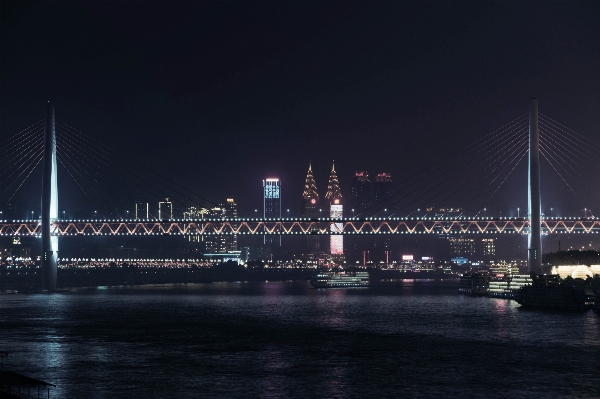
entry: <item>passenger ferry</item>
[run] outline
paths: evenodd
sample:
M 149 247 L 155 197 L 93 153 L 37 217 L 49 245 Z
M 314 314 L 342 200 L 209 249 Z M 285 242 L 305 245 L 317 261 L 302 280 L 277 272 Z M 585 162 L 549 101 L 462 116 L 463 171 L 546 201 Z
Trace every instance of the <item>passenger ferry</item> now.
M 459 292 L 475 296 L 478 295 L 487 295 L 489 286 L 490 279 L 490 275 L 486 273 L 478 272 L 473 273 L 467 273 L 460 277 Z
M 317 275 L 315 279 L 310 280 L 310 284 L 315 288 L 340 288 L 363 287 L 367 287 L 369 284 L 369 276 L 368 272 L 322 272 Z

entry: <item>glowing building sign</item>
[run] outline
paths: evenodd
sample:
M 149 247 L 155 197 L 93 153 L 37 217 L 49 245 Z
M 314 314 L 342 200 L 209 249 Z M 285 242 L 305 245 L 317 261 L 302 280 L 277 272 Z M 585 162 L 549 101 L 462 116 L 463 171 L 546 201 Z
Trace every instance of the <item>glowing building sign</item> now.
M 272 218 L 277 219 L 281 218 L 281 199 L 280 192 L 281 184 L 279 179 L 275 178 L 268 178 L 263 180 L 264 196 L 264 218 L 267 219 Z M 264 240 L 265 245 L 274 245 L 281 246 L 281 235 L 265 235 Z M 281 231 L 278 228 L 277 231 Z
M 266 179 L 264 182 L 264 197 L 267 198 L 280 198 L 280 190 L 279 179 Z

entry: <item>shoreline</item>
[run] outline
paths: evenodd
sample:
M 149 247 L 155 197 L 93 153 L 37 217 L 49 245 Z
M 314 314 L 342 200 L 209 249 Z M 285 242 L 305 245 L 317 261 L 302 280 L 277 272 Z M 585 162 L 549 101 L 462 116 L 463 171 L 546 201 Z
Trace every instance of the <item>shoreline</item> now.
M 133 286 L 155 284 L 187 284 L 242 281 L 249 282 L 272 281 L 307 281 L 313 278 L 318 272 L 314 269 L 234 270 L 229 271 L 209 269 L 195 269 L 197 270 L 153 268 L 148 270 L 106 269 L 75 269 L 59 270 L 57 289 L 62 290 L 73 288 L 91 288 L 103 286 Z M 458 279 L 459 276 L 433 272 L 403 272 L 395 270 L 370 270 L 371 286 L 400 286 L 403 280 L 435 280 Z M 29 275 L 1 276 L 0 294 L 28 293 L 41 292 L 41 275 L 37 273 Z

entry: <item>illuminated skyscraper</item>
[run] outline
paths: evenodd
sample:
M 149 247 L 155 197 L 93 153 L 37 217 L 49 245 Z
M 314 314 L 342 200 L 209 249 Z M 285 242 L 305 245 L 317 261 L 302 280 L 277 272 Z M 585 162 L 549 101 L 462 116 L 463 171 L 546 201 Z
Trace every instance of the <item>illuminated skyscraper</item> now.
M 335 170 L 335 166 L 333 165 L 329 180 L 327 193 L 326 193 L 325 197 L 330 203 L 330 218 L 343 218 L 343 213 L 342 196 L 337 175 Z M 330 253 L 333 255 L 343 255 L 343 235 L 330 235 Z M 341 231 L 343 227 L 343 223 L 335 223 L 330 226 L 330 232 L 337 232 Z
M 315 218 L 319 217 L 319 198 L 311 166 L 309 163 L 309 168 L 307 174 L 303 193 L 302 197 L 303 197 L 301 209 L 301 216 L 307 218 Z M 314 254 L 320 251 L 320 236 L 312 235 L 304 235 L 302 241 L 302 251 L 306 254 L 310 253 Z
M 368 210 L 372 204 L 369 202 L 373 196 L 372 184 L 369 178 L 367 171 L 357 171 L 352 179 L 351 188 L 351 199 L 350 204 L 352 209 L 354 209 L 354 214 L 357 215 Z
M 237 213 L 237 204 L 233 198 L 227 198 L 226 202 L 223 206 L 224 212 L 224 216 L 229 219 L 237 218 L 238 214 Z M 237 234 L 233 234 L 229 235 L 226 235 L 226 243 L 227 251 L 229 252 L 238 250 L 238 240 Z M 231 224 L 235 229 L 239 226 L 236 224 Z
M 264 218 L 274 218 L 281 219 L 281 187 L 280 180 L 276 178 L 268 178 L 263 180 L 264 196 Z M 265 245 L 281 245 L 281 235 L 265 235 L 264 240 Z

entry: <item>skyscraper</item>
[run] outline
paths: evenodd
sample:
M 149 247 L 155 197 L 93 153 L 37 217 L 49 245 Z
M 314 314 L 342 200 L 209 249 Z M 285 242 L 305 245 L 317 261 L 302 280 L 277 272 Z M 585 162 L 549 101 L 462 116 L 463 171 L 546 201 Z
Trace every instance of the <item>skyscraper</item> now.
M 264 198 L 264 218 L 281 218 L 281 187 L 280 180 L 276 178 L 268 178 L 263 180 Z M 265 235 L 264 240 L 265 245 L 274 245 L 281 246 L 281 235 Z
M 169 201 L 169 198 L 165 198 L 165 201 L 162 201 L 158 203 L 158 219 L 161 220 L 168 219 L 172 219 L 173 217 L 173 205 L 171 201 Z
M 225 217 L 229 219 L 237 218 L 237 204 L 233 198 L 227 198 L 226 202 L 223 206 L 224 212 Z M 237 234 L 226 235 L 226 243 L 227 251 L 229 252 L 238 250 L 238 239 Z M 233 228 L 239 226 L 236 224 L 232 223 Z
M 393 185 L 391 175 L 390 173 L 380 173 L 376 175 L 376 180 L 374 184 L 374 189 L 375 203 L 378 209 L 376 210 L 379 211 L 386 209 L 390 210 L 393 206 Z
M 355 215 L 362 213 L 368 210 L 371 206 L 370 201 L 373 197 L 372 184 L 369 178 L 367 171 L 357 171 L 351 182 L 351 199 L 350 203 L 351 207 L 354 211 Z
M 319 197 L 312 170 L 311 164 L 309 164 L 309 168 L 307 174 L 304 189 L 302 196 L 301 215 L 306 218 L 315 218 L 319 217 Z M 302 251 L 306 254 L 310 253 L 314 254 L 320 251 L 320 236 L 312 235 L 304 235 L 302 239 Z M 317 230 L 316 226 L 313 230 Z
M 343 218 L 343 213 L 342 196 L 337 175 L 333 164 L 329 180 L 327 194 L 326 192 L 325 198 L 330 202 L 330 218 Z M 343 235 L 330 235 L 330 254 L 341 256 L 344 254 L 343 249 Z M 330 232 L 337 232 L 341 231 L 343 227 L 343 223 L 335 223 L 330 226 Z

